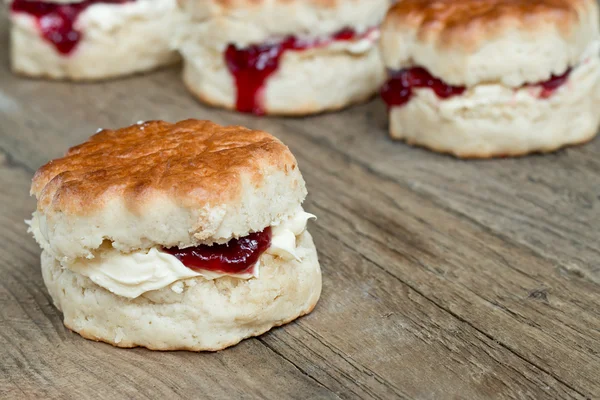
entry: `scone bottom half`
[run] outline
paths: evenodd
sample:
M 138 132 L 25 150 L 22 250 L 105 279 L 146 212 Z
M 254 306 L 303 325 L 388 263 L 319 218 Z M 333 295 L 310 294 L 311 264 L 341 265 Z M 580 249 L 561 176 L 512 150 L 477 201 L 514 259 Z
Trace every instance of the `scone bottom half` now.
M 372 27 L 361 33 L 350 27 L 346 27 L 326 37 L 309 39 L 290 36 L 280 40 L 272 42 L 239 47 L 234 44 L 229 44 L 226 49 L 224 55 L 227 68 L 233 79 L 236 94 L 235 103 L 235 109 L 240 112 L 263 115 L 268 113 L 268 108 L 265 104 L 265 92 L 270 79 L 279 71 L 284 55 L 293 52 L 298 54 L 313 51 L 318 58 L 318 52 L 328 48 L 343 47 L 354 48 L 356 52 L 353 58 L 359 61 L 359 55 L 366 53 L 369 47 L 375 48 L 376 41 L 379 36 L 379 27 Z M 274 114 L 299 114 L 325 111 L 316 107 L 313 112 L 306 105 L 294 110 L 279 112 L 275 111 Z M 374 62 L 372 76 L 377 77 L 377 72 L 383 68 Z M 366 94 L 360 94 L 360 101 L 372 95 L 374 91 L 366 91 Z M 335 108 L 342 108 L 341 104 Z M 374 79 L 375 84 L 379 79 Z M 299 61 L 303 61 L 300 56 Z
M 598 5 L 592 0 L 578 2 L 537 0 L 523 3 L 495 0 L 486 5 L 475 0 L 468 0 L 464 2 L 408 0 L 392 6 L 384 20 L 380 45 L 388 77 L 381 90 L 381 97 L 388 107 L 391 137 L 438 152 L 450 154 L 462 158 L 483 158 L 517 156 L 555 151 L 565 146 L 584 143 L 594 138 L 600 125 L 600 115 L 594 110 L 600 99 L 600 31 L 598 25 Z
M 29 223 L 31 231 L 43 250 L 41 260 L 44 281 L 57 307 L 63 312 L 65 326 L 86 338 L 109 343 L 121 347 L 143 346 L 149 349 L 207 351 L 219 350 L 293 320 L 312 311 L 321 293 L 321 275 L 316 250 L 306 225 L 313 215 L 305 212 L 301 205 L 306 193 L 295 159 L 286 146 L 269 134 L 240 127 L 223 127 L 208 121 L 187 120 L 174 124 L 152 121 L 113 131 L 105 130 L 93 136 L 86 142 L 69 150 L 65 156 L 41 167 L 33 178 L 32 193 L 38 198 L 38 207 Z

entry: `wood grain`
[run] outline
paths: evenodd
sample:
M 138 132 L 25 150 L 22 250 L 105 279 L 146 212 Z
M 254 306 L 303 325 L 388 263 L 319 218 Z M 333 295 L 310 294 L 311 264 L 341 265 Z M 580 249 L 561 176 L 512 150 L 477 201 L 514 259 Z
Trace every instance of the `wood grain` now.
M 556 398 L 600 398 L 600 267 L 598 263 L 600 228 L 600 141 L 551 155 L 492 161 L 464 162 L 392 142 L 386 136 L 385 110 L 378 100 L 340 113 L 300 119 L 255 118 L 201 106 L 185 93 L 177 68 L 105 83 L 80 85 L 21 79 L 10 74 L 7 67 L 5 23 L 0 29 L 0 188 L 0 398 L 276 398 L 369 398 L 466 398 L 533 399 Z M 310 191 L 306 208 L 320 217 L 311 227 L 323 268 L 324 285 L 322 298 L 312 315 L 222 352 L 202 354 L 182 352 L 157 353 L 142 349 L 124 350 L 85 340 L 65 329 L 43 285 L 39 268 L 39 248 L 26 232 L 25 223 L 36 203 L 27 195 L 33 171 L 102 127 L 118 127 L 149 119 L 179 120 L 190 117 L 211 119 L 219 123 L 240 124 L 269 131 L 287 143 L 297 157 Z

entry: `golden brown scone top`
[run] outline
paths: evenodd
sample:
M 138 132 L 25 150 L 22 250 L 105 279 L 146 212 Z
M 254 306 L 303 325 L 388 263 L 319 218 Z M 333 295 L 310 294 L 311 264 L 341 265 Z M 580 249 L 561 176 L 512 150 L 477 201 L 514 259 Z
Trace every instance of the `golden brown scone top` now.
M 106 202 L 117 197 L 123 198 L 128 208 L 134 210 L 157 195 L 166 195 L 174 202 L 185 207 L 202 207 L 209 204 L 214 206 L 234 199 L 241 194 L 241 175 L 248 175 L 253 185 L 261 185 L 265 171 L 276 169 L 286 171 L 297 168 L 295 158 L 284 144 L 268 133 L 237 126 L 221 126 L 209 121 L 186 120 L 174 124 L 161 121 L 151 121 L 116 130 L 103 130 L 93 136 L 86 142 L 70 149 L 64 157 L 49 162 L 38 170 L 33 179 L 31 191 L 38 199 L 38 210 L 53 211 L 75 214 L 86 214 L 104 206 Z
M 385 23 L 385 30 L 404 29 L 416 29 L 418 39 L 422 41 L 433 41 L 440 45 L 462 44 L 467 46 L 490 38 L 509 26 L 527 30 L 536 30 L 541 26 L 551 24 L 558 27 L 562 34 L 568 35 L 573 25 L 579 22 L 581 15 L 597 7 L 595 0 L 402 0 L 389 10 Z

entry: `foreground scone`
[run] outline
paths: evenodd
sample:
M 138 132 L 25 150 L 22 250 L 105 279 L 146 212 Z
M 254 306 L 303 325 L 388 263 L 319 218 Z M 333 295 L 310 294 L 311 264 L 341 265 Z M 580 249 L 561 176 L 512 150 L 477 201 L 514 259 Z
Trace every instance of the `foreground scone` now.
M 188 120 L 173 124 L 157 121 L 143 123 L 122 129 L 101 131 L 83 144 L 69 150 L 65 157 L 52 161 L 39 169 L 34 177 L 31 190 L 39 202 L 30 224 L 30 230 L 43 249 L 41 260 L 44 281 L 57 307 L 63 312 L 65 326 L 85 337 L 123 347 L 141 346 L 159 350 L 219 350 L 298 318 L 313 309 L 321 293 L 321 273 L 314 244 L 306 228 L 307 220 L 313 216 L 303 211 L 301 204 L 307 192 L 295 159 L 286 146 L 269 134 L 240 127 L 223 127 L 207 121 Z
M 170 38 L 175 24 L 177 12 L 176 0 L 93 0 L 75 1 L 56 0 L 52 2 L 23 0 L 12 0 L 10 13 L 11 27 L 11 64 L 14 72 L 33 77 L 46 77 L 55 79 L 96 80 L 145 71 L 176 62 L 178 58 L 177 52 L 170 48 Z
M 478 0 L 403 0 L 390 9 L 382 28 L 381 49 L 390 77 L 381 93 L 390 108 L 390 135 L 407 142 L 461 157 L 515 156 L 535 152 L 549 152 L 566 145 L 586 142 L 595 136 L 600 120 L 598 109 L 600 75 L 598 9 L 596 0 L 535 0 L 529 1 L 495 0 L 482 1 Z
M 376 93 L 384 78 L 384 69 L 376 44 L 379 34 L 379 25 L 389 5 L 388 0 L 180 0 L 186 19 L 177 32 L 174 45 L 180 50 L 184 60 L 183 78 L 188 89 L 207 104 L 258 114 L 302 115 L 338 109 L 365 100 Z

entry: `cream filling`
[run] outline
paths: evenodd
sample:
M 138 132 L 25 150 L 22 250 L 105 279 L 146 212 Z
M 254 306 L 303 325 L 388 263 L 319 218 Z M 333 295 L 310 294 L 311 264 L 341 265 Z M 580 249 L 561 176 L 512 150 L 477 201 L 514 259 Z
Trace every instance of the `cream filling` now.
M 165 21 L 165 18 L 171 18 L 170 22 L 174 22 L 176 13 L 178 12 L 176 0 L 138 0 L 122 4 L 100 3 L 94 3 L 80 15 L 76 23 L 79 28 L 79 24 L 89 30 L 91 27 L 96 27 L 103 32 L 116 30 L 134 21 L 139 20 L 160 19 Z M 168 34 L 171 26 L 164 24 L 165 34 Z
M 205 68 L 216 65 L 220 67 L 224 66 L 223 56 L 222 55 L 230 42 L 218 44 L 215 46 L 207 45 L 206 40 L 198 40 L 195 36 L 188 32 L 182 31 L 177 31 L 172 40 L 172 48 L 178 49 L 185 58 L 187 62 L 192 62 L 200 68 Z M 305 52 L 324 49 L 328 51 L 338 52 L 342 53 L 345 52 L 355 55 L 361 55 L 369 52 L 375 48 L 380 36 L 380 28 L 375 28 L 359 33 L 362 35 L 353 40 L 333 40 L 329 42 L 325 40 L 312 37 L 302 37 L 298 39 L 314 46 L 301 50 L 289 50 L 292 51 L 303 51 Z M 280 39 L 273 39 L 272 42 L 275 43 Z
M 352 40 L 333 40 L 330 42 L 324 41 L 324 44 L 320 44 L 322 40 L 311 38 L 300 38 L 301 41 L 304 41 L 308 44 L 313 46 L 301 51 L 312 50 L 322 48 L 332 51 L 346 52 L 357 55 L 366 53 L 372 49 L 376 44 L 380 36 L 380 31 L 378 28 L 374 28 L 361 33 L 359 31 L 359 37 Z
M 112 39 L 105 36 L 107 32 L 112 33 L 128 25 L 139 21 L 156 20 L 161 21 L 161 27 L 165 35 L 169 33 L 179 16 L 176 0 L 138 0 L 127 3 L 93 3 L 77 17 L 74 27 L 79 30 L 83 31 L 85 36 L 92 37 L 106 41 Z M 12 22 L 26 28 L 38 30 L 35 17 L 28 13 L 19 11 L 10 13 Z M 62 4 L 79 3 L 85 0 L 54 0 L 53 3 Z
M 409 102 L 419 102 L 436 111 L 440 118 L 449 120 L 464 119 L 490 119 L 515 118 L 515 111 L 531 120 L 535 120 L 544 117 L 543 113 L 562 104 L 575 102 L 582 96 L 588 96 L 590 92 L 589 88 L 596 88 L 600 79 L 600 58 L 596 55 L 585 60 L 579 65 L 574 67 L 567 81 L 561 86 L 548 98 L 541 99 L 540 94 L 543 90 L 541 86 L 528 86 L 517 89 L 498 84 L 480 84 L 466 90 L 463 94 L 445 99 L 440 99 L 432 90 L 425 88 L 415 89 L 415 95 Z M 600 96 L 597 89 L 591 90 L 593 96 Z
M 589 92 L 573 91 L 574 82 L 581 82 L 577 87 L 584 88 L 591 88 L 596 86 L 600 76 L 600 41 L 593 41 L 582 56 L 580 63 L 573 67 L 568 79 L 564 84 L 558 87 L 550 97 L 542 99 L 540 95 L 543 89 L 541 85 L 526 85 L 514 88 L 500 83 L 481 83 L 469 88 L 462 94 L 443 99 L 439 97 L 429 88 L 415 88 L 413 97 L 410 101 L 418 100 L 427 104 L 438 111 L 441 116 L 454 119 L 458 116 L 467 116 L 469 110 L 483 110 L 487 113 L 504 113 L 516 109 L 532 109 L 541 105 L 552 105 L 563 102 L 567 98 L 572 98 L 581 95 L 585 95 Z M 495 115 L 484 115 L 486 119 Z M 402 107 L 406 105 L 401 105 L 393 107 Z M 593 95 L 598 95 L 596 90 Z
M 241 279 L 248 279 L 259 276 L 260 264 L 260 259 L 254 267 L 252 273 L 234 274 L 197 269 L 193 270 L 188 268 L 174 256 L 164 252 L 156 248 L 126 254 L 115 250 L 102 251 L 93 259 L 79 259 L 65 267 L 89 278 L 95 283 L 113 293 L 124 297 L 135 298 L 148 291 L 161 289 L 177 281 L 188 278 L 201 276 L 206 279 L 211 280 L 225 276 L 229 276 Z M 288 261 L 300 259 L 296 251 L 296 238 L 305 231 L 308 219 L 315 218 L 313 214 L 306 213 L 300 206 L 298 210 L 291 218 L 271 227 L 272 233 L 271 244 L 265 253 Z

